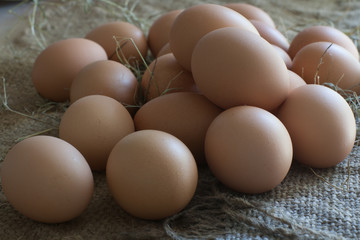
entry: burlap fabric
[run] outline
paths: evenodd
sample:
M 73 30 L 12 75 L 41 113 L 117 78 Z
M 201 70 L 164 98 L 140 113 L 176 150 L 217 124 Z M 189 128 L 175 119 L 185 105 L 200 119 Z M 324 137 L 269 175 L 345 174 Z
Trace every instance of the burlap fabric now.
M 186 208 L 178 214 L 160 221 L 147 221 L 138 219 L 127 214 L 119 207 L 109 193 L 105 179 L 105 173 L 94 173 L 95 191 L 91 204 L 81 216 L 69 222 L 60 224 L 44 224 L 33 221 L 16 212 L 6 200 L 2 192 L 0 194 L 0 239 L 151 239 L 360 239 L 360 165 L 358 152 L 356 147 L 349 158 L 334 168 L 312 171 L 307 167 L 294 162 L 286 179 L 277 187 L 271 191 L 256 195 L 247 195 L 235 192 L 226 188 L 214 178 L 206 167 L 199 168 L 199 184 L 194 198 Z M 30 76 L 33 63 L 41 48 L 35 39 L 28 24 L 27 16 L 19 18 L 18 23 L 9 33 L 1 37 L 4 44 L 0 46 L 0 83 L 5 85 L 7 91 L 1 90 L 2 104 L 0 108 L 0 156 L 2 160 L 8 150 L 23 137 L 43 131 L 44 134 L 57 135 L 56 128 L 67 104 L 51 104 L 38 95 L 32 85 Z M 359 40 L 360 4 L 359 0 L 319 0 L 315 1 L 299 0 L 294 1 L 280 0 L 254 0 L 249 2 L 266 10 L 273 18 L 279 29 L 291 40 L 297 31 L 306 26 L 320 24 L 332 25 L 351 35 L 355 42 Z M 105 1 L 93 1 L 92 5 L 84 5 L 85 0 L 75 1 L 41 1 L 36 33 L 41 40 L 41 33 L 46 40 L 45 45 L 66 37 L 80 37 L 97 25 L 126 16 L 131 18 L 132 14 L 122 9 L 111 6 Z M 200 2 L 187 0 L 177 1 L 144 0 L 138 2 L 134 10 L 137 17 L 147 20 L 142 27 L 146 28 L 156 16 L 169 10 L 187 7 Z M 220 3 L 226 1 L 210 1 Z M 131 7 L 134 1 L 130 1 Z

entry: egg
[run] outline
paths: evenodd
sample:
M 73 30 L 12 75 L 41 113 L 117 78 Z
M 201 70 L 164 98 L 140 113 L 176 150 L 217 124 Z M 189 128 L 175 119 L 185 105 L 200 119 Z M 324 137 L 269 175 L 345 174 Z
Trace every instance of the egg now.
M 81 215 L 88 206 L 92 197 L 94 186 L 93 176 L 89 166 L 84 158 L 78 150 L 68 143 L 58 138 L 49 136 L 35 136 L 26 139 L 14 145 L 4 158 L 1 167 L 1 177 L 2 189 L 9 203 L 20 213 L 33 220 L 45 223 L 59 223 L 69 221 Z
M 273 20 L 268 13 L 267 13 L 262 9 L 258 7 L 251 4 L 243 3 L 229 3 L 224 5 L 224 6 L 232 9 L 244 16 L 246 18 L 250 20 L 255 20 L 260 21 L 264 23 L 273 28 L 275 28 L 275 24 Z
M 142 63 L 141 56 L 145 57 L 148 49 L 147 40 L 145 35 L 140 28 L 130 23 L 121 21 L 116 21 L 114 22 L 109 22 L 98 26 L 86 34 L 85 38 L 92 40 L 96 42 L 102 46 L 105 50 L 109 59 L 126 63 L 128 62 L 133 65 L 137 63 Z
M 284 103 L 279 109 L 278 116 L 286 127 L 291 137 L 294 150 L 294 158 L 299 162 L 314 168 L 325 168 L 334 166 L 344 160 L 353 148 L 356 135 L 356 122 L 351 108 L 342 96 L 330 88 L 321 85 L 309 84 L 297 88 L 292 91 Z
M 271 190 L 281 183 L 286 176 L 292 163 L 293 152 L 291 139 L 288 132 L 279 119 L 269 112 L 260 108 L 251 106 L 238 106 L 226 110 L 216 117 L 209 127 L 205 139 L 205 152 L 209 168 L 218 180 L 228 187 L 236 191 L 251 194 L 261 193 Z
M 171 28 L 170 35 L 170 48 L 175 57 L 178 61 L 186 70 L 191 71 L 191 58 L 194 47 L 201 37 L 210 32 L 216 29 L 226 27 L 238 27 L 252 32 L 258 35 L 258 32 L 254 26 L 244 17 L 232 9 L 220 5 L 212 4 L 199 4 L 188 8 L 181 12 L 175 20 Z
M 77 74 L 72 83 L 70 89 L 70 101 L 72 103 L 84 96 L 93 95 L 103 95 L 111 97 L 123 104 L 124 106 L 137 104 L 135 102 L 137 87 L 137 79 L 130 69 L 118 62 L 110 60 L 105 60 L 92 63 L 85 67 Z M 128 109 L 131 111 L 132 107 Z
M 328 42 L 315 42 L 307 45 L 298 52 L 294 58 L 291 70 L 293 71 L 303 78 L 307 83 L 312 84 L 317 83 L 321 84 L 326 83 L 331 83 L 343 89 L 353 90 L 359 94 L 360 92 L 360 63 L 349 52 L 339 45 Z
M 112 150 L 108 160 L 106 171 L 106 178 L 110 191 L 121 208 L 130 214 L 139 218 L 152 220 L 161 219 L 171 216 L 179 212 L 186 207 L 194 195 L 196 189 L 198 178 L 197 166 L 193 157 L 189 149 L 179 139 L 165 132 L 154 130 L 142 130 L 130 134 L 119 141 Z
M 159 51 L 157 55 L 157 57 L 159 57 L 168 53 L 172 53 L 170 48 L 170 44 L 169 42 L 165 44 Z
M 265 23 L 257 20 L 250 20 L 250 21 L 255 27 L 258 31 L 261 37 L 262 37 L 271 44 L 275 45 L 279 47 L 285 51 L 288 51 L 289 45 L 289 43 L 287 39 L 280 31 L 273 27 L 272 27 Z
M 289 76 L 289 93 L 295 89 L 301 86 L 306 85 L 306 83 L 299 75 L 295 73 L 290 70 L 288 70 Z M 279 105 L 277 108 L 272 110 L 271 113 L 275 115 L 277 115 L 278 112 L 282 105 Z
M 139 109 L 134 118 L 134 122 L 136 130 L 153 129 L 163 131 L 173 135 L 181 140 L 191 151 L 194 156 L 197 163 L 202 164 L 206 162 L 204 154 L 204 140 L 207 129 L 215 117 L 222 112 L 222 110 L 202 95 L 190 92 L 176 92 L 159 97 L 148 102 Z
M 181 66 L 177 61 L 172 53 L 170 53 L 159 57 L 151 62 L 151 63 L 143 74 L 141 83 L 144 93 L 145 99 L 148 101 L 163 94 L 181 91 L 190 91 L 197 92 L 197 88 L 194 81 L 192 74 Z
M 50 45 L 39 54 L 34 63 L 31 76 L 33 85 L 41 96 L 50 100 L 58 102 L 69 100 L 69 92 L 71 84 L 77 73 L 85 66 L 96 61 L 102 60 L 106 60 L 107 58 L 105 51 L 100 45 L 90 40 L 79 38 L 70 38 L 68 39 L 60 40 Z
M 177 16 L 184 10 L 180 9 L 177 9 L 179 10 L 174 10 L 167 12 L 156 19 L 152 24 L 149 30 L 148 35 L 148 44 L 151 51 L 154 57 L 157 57 L 158 53 L 165 44 L 169 42 L 170 32 L 173 23 Z
M 291 69 L 292 65 L 292 60 L 289 56 L 286 51 L 279 47 L 275 45 L 272 45 L 281 57 L 283 60 L 285 64 L 288 69 Z
M 288 70 L 290 83 L 290 92 L 295 89 L 301 86 L 303 86 L 307 84 L 299 75 L 294 72 L 290 70 Z
M 192 57 L 192 73 L 196 84 L 200 92 L 210 100 L 220 107 L 225 109 L 241 105 L 250 105 L 260 107 L 266 110 L 270 110 L 274 109 L 284 101 L 287 96 L 289 88 L 289 82 L 288 71 L 283 60 L 272 45 L 258 35 L 235 27 L 228 27 L 215 30 L 207 34 L 199 41 L 194 50 Z
M 98 171 L 105 170 L 108 157 L 113 147 L 120 139 L 134 131 L 134 124 L 131 116 L 123 105 L 111 97 L 100 95 L 91 95 L 81 98 L 76 101 L 66 110 L 61 119 L 59 127 L 59 137 L 73 145 L 82 153 L 92 170 L 96 170 Z
M 333 27 L 329 26 L 311 26 L 304 29 L 295 36 L 290 45 L 288 52 L 290 57 L 294 58 L 297 52 L 305 46 L 311 43 L 318 42 L 330 42 L 341 46 L 351 53 L 355 58 L 357 60 L 359 60 L 359 53 L 355 44 L 346 34 L 339 30 Z

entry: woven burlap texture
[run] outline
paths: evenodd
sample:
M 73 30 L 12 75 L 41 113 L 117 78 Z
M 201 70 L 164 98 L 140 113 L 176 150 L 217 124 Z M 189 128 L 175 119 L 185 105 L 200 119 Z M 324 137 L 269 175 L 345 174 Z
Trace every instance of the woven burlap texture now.
M 359 155 L 356 147 L 347 159 L 334 168 L 316 170 L 328 183 L 315 174 L 307 167 L 294 162 L 285 180 L 276 188 L 263 194 L 249 195 L 235 192 L 225 187 L 215 179 L 206 167 L 199 168 L 199 183 L 195 196 L 187 207 L 180 213 L 160 221 L 147 221 L 135 218 L 124 212 L 115 202 L 108 190 L 104 173 L 94 173 L 95 191 L 90 205 L 82 215 L 70 222 L 58 224 L 44 224 L 32 221 L 14 210 L 1 191 L 0 196 L 0 239 L 164 239 L 349 239 L 356 239 L 360 237 L 360 219 L 358 215 L 360 208 L 360 168 Z M 33 62 L 42 49 L 35 40 L 27 21 L 28 15 L 19 18 L 13 29 L 7 34 L 1 37 L 4 44 L 0 46 L 0 77 L 6 88 L 7 105 L 14 110 L 33 116 L 27 117 L 0 107 L 0 158 L 4 158 L 8 150 L 22 137 L 38 132 L 50 129 L 46 134 L 57 136 L 57 127 L 65 105 L 48 103 L 37 94 L 31 82 L 31 73 Z M 322 24 L 332 25 L 347 33 L 351 33 L 358 28 L 360 12 L 360 1 L 320 0 L 316 1 L 298 0 L 292 1 L 280 0 L 255 0 L 246 1 L 262 8 L 270 14 L 281 32 L 291 40 L 297 32 L 306 26 Z M 74 1 L 44 1 L 40 10 L 45 13 L 46 18 L 39 17 L 37 26 L 46 39 L 45 45 L 69 37 L 81 37 L 96 26 L 106 22 L 119 19 L 121 10 L 109 11 L 113 8 L 103 1 L 94 1 L 92 5 L 87 7 L 83 4 L 90 1 L 78 0 Z M 145 0 L 138 3 L 134 10 L 136 16 L 147 20 L 148 24 L 161 14 L 169 10 L 189 7 L 194 4 L 206 2 L 223 3 L 229 1 L 175 1 Z M 5 92 L 1 90 L 3 102 Z M 331 184 L 343 189 L 338 189 Z

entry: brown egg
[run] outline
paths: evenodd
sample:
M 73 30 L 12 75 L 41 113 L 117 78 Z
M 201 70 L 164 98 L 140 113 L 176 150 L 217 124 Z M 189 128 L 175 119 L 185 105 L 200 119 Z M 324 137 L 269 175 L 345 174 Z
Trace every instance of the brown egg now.
M 32 81 L 36 89 L 40 95 L 50 100 L 58 102 L 69 100 L 69 90 L 72 82 L 77 73 L 85 66 L 93 62 L 108 59 L 104 50 L 99 44 L 89 40 L 80 38 L 71 38 L 69 39 L 61 40 L 52 44 L 42 51 L 35 61 L 32 71 Z
M 321 84 L 327 82 L 338 86 L 343 89 L 350 89 L 357 92 L 359 95 L 360 91 L 360 63 L 346 50 L 341 46 L 327 42 L 316 42 L 307 45 L 298 52 L 293 60 L 293 64 L 291 70 L 293 71 L 303 78 L 309 84 L 319 83 Z
M 159 57 L 168 53 L 172 53 L 170 48 L 170 44 L 169 42 L 165 44 L 160 50 L 157 55 L 157 57 Z
M 275 24 L 272 18 L 262 9 L 253 5 L 245 3 L 231 3 L 223 5 L 236 11 L 242 15 L 246 18 L 250 20 L 255 20 L 260 21 L 270 26 L 271 27 L 275 28 Z
M 225 109 L 240 105 L 250 105 L 259 107 L 269 110 L 274 109 L 284 101 L 288 94 L 289 86 L 289 82 L 288 71 L 283 60 L 271 44 L 256 34 L 234 27 L 231 27 L 214 30 L 206 35 L 199 41 L 194 50 L 192 57 L 192 71 L 195 82 L 200 92 L 220 107 Z
M 92 170 L 105 170 L 107 159 L 114 145 L 122 138 L 130 133 L 134 132 L 134 126 L 133 121 L 129 113 L 123 105 L 114 99 L 103 95 L 91 95 L 79 99 L 72 104 L 65 112 L 61 120 L 59 128 L 59 134 L 60 138 L 68 142 L 77 148 L 82 153 L 89 164 Z
M 148 44 L 151 51 L 154 57 L 157 57 L 158 53 L 163 46 L 167 43 L 169 42 L 170 33 L 171 27 L 173 23 L 176 18 L 183 10 L 182 9 L 180 10 L 176 10 L 170 11 L 162 15 L 153 22 L 149 30 L 148 37 Z
M 285 102 L 281 107 L 278 114 L 279 119 L 283 122 L 290 134 L 293 143 L 294 153 L 294 158 L 298 161 L 311 167 L 320 168 L 325 168 L 334 166 L 344 160 L 351 151 L 353 147 L 356 135 L 356 125 L 353 113 L 348 104 L 341 95 L 331 89 L 321 85 L 308 84 L 304 86 L 299 87 L 292 91 Z
M 103 60 L 90 64 L 82 69 L 77 75 L 73 81 L 70 90 L 70 99 L 72 103 L 84 96 L 93 95 L 103 95 L 111 97 L 125 105 L 135 105 L 135 96 L 137 89 L 137 80 L 132 71 L 120 63 L 110 60 Z
M 289 93 L 295 89 L 301 86 L 306 85 L 306 83 L 299 75 L 295 73 L 290 70 L 288 70 L 289 76 L 289 84 L 290 82 L 289 89 Z M 282 104 L 275 109 L 271 111 L 271 113 L 277 116 L 279 110 L 282 105 Z
M 142 63 L 141 59 L 140 54 L 144 57 L 146 56 L 148 47 L 146 38 L 144 34 L 141 29 L 134 25 L 130 23 L 126 22 L 117 21 L 115 22 L 110 22 L 99 26 L 94 29 L 87 34 L 84 38 L 90 39 L 100 44 L 105 50 L 107 54 L 109 59 L 122 62 L 123 63 L 128 62 L 134 65 L 136 61 Z M 116 51 L 117 45 L 117 40 L 120 48 L 117 55 Z M 130 37 L 133 41 L 131 43 Z M 136 47 L 138 48 L 139 52 L 137 51 Z M 114 36 L 116 39 L 115 41 Z
M 159 57 L 152 62 L 144 73 L 142 79 L 141 84 L 144 91 L 144 95 L 147 100 L 150 100 L 161 95 L 168 93 L 183 91 L 190 91 L 197 92 L 197 90 L 192 74 L 183 68 L 177 61 L 172 53 L 170 53 Z
M 359 61 L 359 53 L 356 46 L 352 40 L 345 34 L 339 30 L 335 28 L 328 26 L 312 26 L 306 28 L 299 32 L 291 42 L 288 52 L 290 57 L 294 58 L 297 52 L 305 46 L 311 43 L 318 42 L 329 42 L 334 43 L 341 46 L 347 50 Z
M 79 216 L 88 206 L 92 197 L 94 187 L 94 183 L 92 173 L 86 161 L 79 151 L 71 145 L 64 141 L 58 138 L 47 136 L 34 136 L 26 139 L 16 144 L 7 154 L 1 166 L 1 177 L 2 189 L 7 199 L 14 208 L 22 214 L 36 221 L 47 223 L 59 223 L 68 221 Z
M 174 22 L 170 34 L 170 46 L 171 50 L 178 61 L 186 70 L 191 71 L 191 58 L 194 47 L 201 37 L 210 32 L 216 29 L 226 27 L 238 27 L 252 32 L 258 34 L 256 28 L 244 17 L 230 8 L 214 4 L 199 4 L 186 9 L 180 13 Z
M 110 154 L 106 170 L 106 176 L 109 188 L 117 203 L 127 212 L 139 218 L 156 220 L 168 217 L 180 211 L 185 208 L 194 195 L 196 189 L 198 178 L 197 166 L 191 153 L 187 147 L 177 138 L 167 133 L 155 130 L 144 130 L 135 132 L 125 137 L 118 142 Z
M 272 45 L 276 50 L 284 61 L 285 64 L 288 69 L 291 69 L 292 65 L 292 60 L 289 56 L 286 51 L 285 51 L 281 48 L 275 45 Z
M 208 164 L 212 173 L 225 185 L 236 191 L 254 194 L 268 191 L 279 185 L 286 176 L 291 165 L 293 155 L 291 139 L 284 125 L 272 114 L 260 108 L 249 106 L 238 106 L 227 110 L 221 113 L 211 124 L 207 132 L 205 140 L 205 152 Z
M 285 51 L 288 51 L 289 45 L 289 43 L 287 39 L 281 32 L 265 23 L 257 20 L 250 20 L 250 21 L 255 27 L 258 31 L 261 37 L 262 37 L 266 40 L 271 44 L 275 45 L 281 48 Z
M 299 75 L 294 72 L 290 70 L 288 70 L 289 74 L 290 86 L 290 92 L 297 88 L 301 86 L 306 85 L 306 83 Z
M 178 92 L 165 95 L 152 100 L 148 102 L 139 109 L 134 118 L 135 127 L 137 130 L 152 129 L 164 131 L 173 135 L 181 140 L 190 149 L 194 156 L 197 163 L 201 164 L 205 163 L 204 150 L 204 141 L 206 132 L 208 127 L 212 121 L 222 110 L 215 105 L 202 95 L 189 92 Z

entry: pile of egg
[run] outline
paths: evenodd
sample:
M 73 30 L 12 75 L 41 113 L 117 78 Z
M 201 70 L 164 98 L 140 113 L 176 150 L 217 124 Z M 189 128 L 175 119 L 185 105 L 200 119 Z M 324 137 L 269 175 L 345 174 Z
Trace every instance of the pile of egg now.
M 1 178 L 3 190 L 8 200 L 18 211 L 32 219 L 43 222 L 64 222 L 79 216 L 87 207 L 92 197 L 94 186 L 92 171 L 105 171 L 109 189 L 117 203 L 128 213 L 142 219 L 163 219 L 184 209 L 195 194 L 198 178 L 198 166 L 207 165 L 215 177 L 226 186 L 238 192 L 253 194 L 269 191 L 279 185 L 287 175 L 293 159 L 311 167 L 320 168 L 332 167 L 344 160 L 352 150 L 356 135 L 356 122 L 351 108 L 341 95 L 322 84 L 326 82 L 359 93 L 360 73 L 359 53 L 351 39 L 341 31 L 329 26 L 314 26 L 306 28 L 295 36 L 291 43 L 278 31 L 269 15 L 260 8 L 247 4 L 237 3 L 224 5 L 202 4 L 165 13 L 153 23 L 147 35 L 134 25 L 126 22 L 112 22 L 96 27 L 83 38 L 72 38 L 58 41 L 47 47 L 37 58 L 33 66 L 32 81 L 39 94 L 52 101 L 71 101 L 62 117 L 59 128 L 59 137 L 45 136 L 31 137 L 16 144 L 7 154 L 1 167 Z M 149 50 L 154 58 L 138 81 L 132 70 L 140 67 Z M 131 107 L 139 103 L 138 95 L 146 99 L 138 109 Z M 124 62 L 129 63 L 133 68 L 125 67 Z

